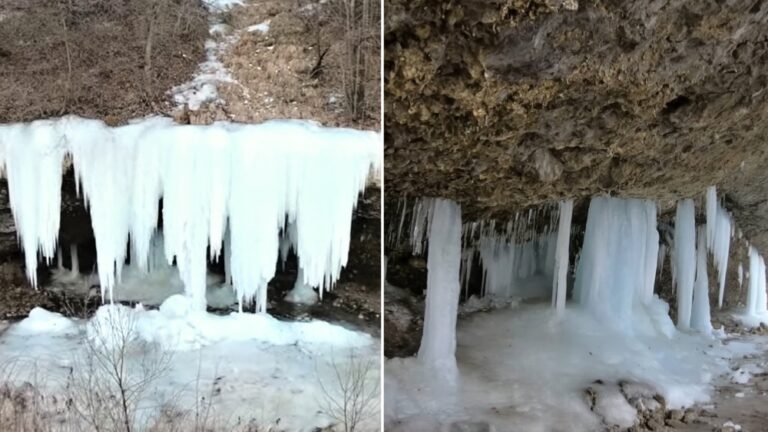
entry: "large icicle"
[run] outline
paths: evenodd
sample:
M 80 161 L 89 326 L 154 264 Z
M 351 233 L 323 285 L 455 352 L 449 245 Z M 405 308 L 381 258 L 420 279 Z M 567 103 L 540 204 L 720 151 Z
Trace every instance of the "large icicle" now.
M 698 231 L 698 244 L 696 252 L 697 259 L 696 266 L 696 273 L 691 316 L 691 328 L 706 334 L 710 334 L 712 330 L 709 299 L 709 285 L 707 273 L 707 240 L 705 227 L 700 227 Z
M 658 232 L 656 228 L 656 208 L 653 202 L 634 199 L 595 197 L 590 203 L 583 247 L 577 269 L 573 298 L 600 319 L 620 330 L 629 331 L 633 329 L 633 312 L 635 307 L 649 304 L 653 297 L 653 283 L 657 264 L 658 244 Z
M 452 201 L 443 199 L 426 200 L 430 203 L 432 218 L 429 231 L 429 247 L 427 261 L 427 290 L 423 334 L 417 358 L 430 366 L 447 381 L 454 381 L 458 375 L 458 371 L 455 358 L 457 313 L 460 290 L 459 271 L 461 260 L 461 211 L 459 206 Z
M 569 249 L 573 203 L 572 199 L 560 201 L 559 223 L 558 227 L 553 290 L 553 304 L 558 312 L 561 313 L 565 310 L 567 283 L 567 273 L 569 261 Z
M 65 153 L 71 154 L 78 181 L 77 185 L 90 209 L 97 248 L 98 273 L 103 293 L 110 298 L 112 287 L 119 281 L 130 236 L 131 257 L 141 269 L 146 269 L 150 243 L 157 228 L 159 201 L 163 199 L 164 247 L 167 263 L 176 262 L 187 293 L 198 309 L 205 307 L 206 259 L 219 259 L 226 230 L 231 234 L 225 252 L 226 267 L 240 301 L 256 300 L 257 311 L 265 311 L 267 282 L 273 277 L 279 249 L 279 234 L 288 220 L 296 225 L 296 253 L 302 265 L 305 284 L 329 290 L 346 263 L 350 239 L 352 212 L 370 171 L 380 165 L 380 134 L 347 129 L 325 128 L 305 121 L 273 121 L 258 125 L 243 125 L 221 122 L 208 126 L 175 125 L 167 118 L 150 118 L 112 129 L 102 122 L 69 116 L 61 119 L 0 126 L 0 151 L 8 177 L 11 205 L 25 252 L 28 278 L 35 284 L 38 253 L 50 260 L 55 254 L 59 222 L 62 163 Z
M 60 209 L 63 160 L 66 150 L 58 122 L 47 120 L 41 120 L 26 124 L 14 124 L 0 127 L 0 141 L 4 147 L 4 156 L 5 172 L 8 180 L 9 198 L 18 235 L 25 254 L 26 274 L 33 286 L 37 286 L 37 265 L 38 253 L 49 261 L 55 256 L 60 219 Z
M 691 322 L 691 313 L 696 266 L 696 235 L 694 202 L 690 199 L 678 201 L 675 222 L 673 257 L 675 266 L 677 292 L 678 320 L 677 324 L 679 329 L 689 329 Z
M 722 309 L 725 289 L 725 284 L 730 245 L 730 239 L 732 234 L 733 226 L 730 215 L 717 201 L 716 187 L 712 186 L 707 189 L 706 196 L 706 211 L 707 223 L 706 227 L 707 247 L 712 252 L 719 279 L 718 303 L 718 307 Z

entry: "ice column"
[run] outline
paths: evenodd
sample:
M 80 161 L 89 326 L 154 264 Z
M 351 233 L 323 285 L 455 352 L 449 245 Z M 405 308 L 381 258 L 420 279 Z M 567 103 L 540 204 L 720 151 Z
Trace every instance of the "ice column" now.
M 749 250 L 749 259 L 750 263 L 749 274 L 749 282 L 746 307 L 746 314 L 752 316 L 758 316 L 766 314 L 766 309 L 768 306 L 766 302 L 766 281 L 765 264 L 762 257 L 752 245 Z
M 707 253 L 706 232 L 704 227 L 700 227 L 698 231 L 698 244 L 696 253 L 697 257 L 695 287 L 694 285 L 693 305 L 691 317 L 691 328 L 706 334 L 710 334 L 712 330 L 710 314 L 709 293 L 709 289 L 707 271 Z
M 653 296 L 653 283 L 657 265 L 658 243 L 658 232 L 656 228 L 656 208 L 653 202 L 645 200 L 598 197 L 591 199 L 581 257 L 577 266 L 574 299 L 601 320 L 620 330 L 627 331 L 633 329 L 632 317 L 634 305 L 647 303 Z
M 573 205 L 573 199 L 560 201 L 559 223 L 557 237 L 555 265 L 553 289 L 554 290 L 553 303 L 558 313 L 562 313 L 565 309 L 567 285 L 567 273 L 569 261 L 569 246 Z
M 429 365 L 447 380 L 454 381 L 458 373 L 455 359 L 457 311 L 460 291 L 459 273 L 461 260 L 461 209 L 455 202 L 443 199 L 434 199 L 431 204 L 432 219 L 429 228 L 428 258 L 427 263 L 428 275 L 424 325 L 421 343 L 418 354 L 419 360 Z
M 694 203 L 692 199 L 678 201 L 675 221 L 674 244 L 673 250 L 676 276 L 678 309 L 677 324 L 679 329 L 689 329 L 691 322 L 691 312 L 696 266 L 696 236 Z

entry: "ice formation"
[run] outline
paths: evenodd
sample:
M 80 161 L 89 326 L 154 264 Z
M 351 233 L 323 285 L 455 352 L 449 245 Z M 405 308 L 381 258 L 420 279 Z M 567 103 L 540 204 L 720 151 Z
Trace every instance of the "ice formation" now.
M 502 303 L 506 300 L 517 298 L 549 297 L 552 290 L 552 282 L 555 272 L 555 262 L 557 242 L 557 232 L 553 231 L 555 226 L 554 219 L 558 214 L 551 205 L 518 213 L 504 224 L 498 224 L 496 220 L 490 220 L 465 224 L 462 235 L 464 247 L 462 275 L 462 283 L 468 284 L 472 261 L 476 253 L 482 265 L 482 295 L 492 297 Z
M 711 334 L 712 328 L 710 315 L 709 292 L 709 288 L 707 272 L 707 247 L 706 243 L 707 239 L 705 229 L 700 228 L 698 231 L 698 244 L 696 252 L 697 259 L 696 266 L 696 275 L 694 287 L 693 299 L 691 317 L 691 328 L 706 334 Z
M 422 340 L 418 354 L 418 359 L 430 366 L 444 379 L 452 383 L 458 376 L 455 354 L 456 346 L 456 327 L 458 303 L 460 291 L 459 270 L 461 259 L 461 235 L 462 227 L 460 207 L 453 201 L 442 199 L 423 200 L 424 205 L 429 207 L 429 212 L 432 216 L 429 225 L 429 250 L 427 258 L 427 290 Z
M 675 272 L 675 278 L 678 308 L 677 323 L 679 329 L 689 329 L 691 322 L 691 313 L 696 267 L 696 239 L 695 212 L 693 199 L 678 200 L 675 223 L 673 257 Z
M 749 281 L 746 305 L 746 315 L 752 317 L 762 317 L 768 314 L 768 305 L 766 302 L 766 266 L 763 258 L 752 245 L 749 249 L 749 260 L 750 264 L 749 271 Z
M 163 226 L 165 257 L 168 263 L 176 262 L 186 292 L 197 309 L 205 308 L 206 268 L 207 258 L 218 259 L 226 242 L 224 259 L 239 301 L 255 299 L 258 312 L 266 310 L 266 288 L 276 269 L 281 232 L 287 223 L 296 225 L 296 253 L 301 263 L 305 284 L 329 290 L 348 258 L 352 212 L 370 170 L 379 164 L 380 146 L 378 133 L 325 127 L 310 122 L 296 121 L 272 121 L 254 126 L 222 122 L 207 126 L 176 125 L 169 119 L 154 117 L 112 129 L 99 121 L 71 117 L 0 126 L 0 154 L 8 181 L 10 202 L 25 255 L 27 276 L 35 284 L 38 253 L 50 263 L 56 250 L 59 221 L 62 170 L 66 153 L 71 156 L 79 188 L 90 210 L 96 244 L 99 281 L 105 295 L 111 298 L 114 285 L 119 282 L 129 240 L 138 267 L 146 269 L 152 236 L 157 230 L 159 200 L 163 200 Z
M 574 299 L 599 319 L 622 331 L 631 331 L 633 326 L 633 312 L 636 305 L 649 304 L 653 298 L 653 287 L 658 259 L 659 236 L 656 226 L 656 207 L 654 202 L 646 200 L 597 197 L 591 199 L 581 257 L 577 267 L 574 291 Z
M 569 259 L 569 247 L 573 206 L 573 199 L 560 201 L 559 223 L 557 236 L 553 290 L 553 304 L 558 312 L 562 312 L 565 308 L 567 288 L 567 275 Z
M 741 287 L 743 283 L 743 265 L 740 263 L 738 266 L 738 271 L 737 276 L 739 287 Z
M 707 189 L 706 198 L 706 211 L 707 223 L 706 227 L 707 241 L 707 247 L 713 254 L 715 266 L 718 272 L 718 281 L 719 285 L 718 298 L 718 307 L 722 309 L 724 296 L 727 267 L 730 245 L 730 239 L 732 234 L 733 228 L 730 215 L 717 201 L 716 188 L 712 186 Z

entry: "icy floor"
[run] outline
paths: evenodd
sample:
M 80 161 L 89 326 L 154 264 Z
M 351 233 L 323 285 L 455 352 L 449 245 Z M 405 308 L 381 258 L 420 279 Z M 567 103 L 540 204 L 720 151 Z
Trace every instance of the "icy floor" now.
M 600 419 L 588 409 L 583 391 L 597 380 L 610 384 L 622 381 L 635 381 L 651 385 L 665 397 L 669 407 L 679 407 L 708 401 L 713 379 L 729 372 L 729 360 L 758 350 L 752 342 L 725 343 L 716 338 L 673 331 L 669 337 L 658 331 L 640 331 L 629 337 L 600 324 L 582 310 L 569 308 L 560 321 L 555 318 L 548 304 L 535 304 L 473 314 L 458 323 L 457 358 L 461 376 L 459 388 L 453 389 L 441 384 L 437 372 L 424 370 L 415 358 L 387 360 L 385 367 L 385 425 L 388 430 L 438 430 L 455 421 L 488 422 L 498 431 L 599 431 Z M 613 414 L 621 418 L 628 405 L 616 404 Z
M 137 364 L 146 361 L 147 355 L 169 358 L 169 368 L 150 389 L 140 405 L 142 416 L 151 417 L 152 412 L 169 403 L 182 409 L 193 407 L 200 394 L 207 395 L 214 391 L 213 408 L 217 416 L 224 416 L 228 425 L 256 420 L 260 430 L 279 425 L 280 430 L 309 431 L 328 426 L 333 422 L 321 411 L 325 398 L 320 383 L 334 390 L 335 379 L 334 362 L 341 371 L 348 367 L 351 352 L 360 362 L 369 361 L 375 366 L 367 372 L 369 386 L 379 381 L 379 340 L 368 335 L 321 321 L 300 323 L 280 321 L 265 314 L 234 314 L 222 316 L 190 311 L 187 298 L 173 295 L 157 310 L 130 309 L 124 306 L 103 306 L 90 321 L 72 320 L 38 308 L 26 319 L 11 325 L 0 336 L 0 368 L 4 380 L 19 383 L 27 381 L 50 393 L 65 394 L 72 371 L 82 367 L 86 340 L 109 341 L 111 333 L 104 333 L 114 316 L 131 323 L 132 337 L 153 347 L 151 353 L 141 350 L 129 350 L 128 361 Z M 377 430 L 379 418 L 376 414 L 361 430 Z

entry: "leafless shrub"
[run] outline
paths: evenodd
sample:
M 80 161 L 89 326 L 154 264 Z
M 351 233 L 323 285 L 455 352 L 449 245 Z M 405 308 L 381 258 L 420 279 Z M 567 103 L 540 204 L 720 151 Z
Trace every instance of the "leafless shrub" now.
M 316 373 L 323 397 L 320 402 L 321 410 L 329 417 L 343 426 L 344 432 L 355 432 L 360 426 L 362 422 L 378 414 L 379 380 L 375 377 L 368 376 L 373 372 L 378 370 L 378 363 L 370 358 L 361 358 L 354 350 L 350 350 L 345 364 L 340 363 L 334 356 L 331 363 L 335 377 L 329 382 L 324 382 L 319 372 Z
M 85 343 L 83 356 L 75 363 L 77 367 L 73 369 L 69 384 L 69 393 L 73 407 L 82 420 L 97 432 L 108 431 L 132 432 L 139 418 L 139 402 L 156 381 L 167 373 L 172 357 L 168 351 L 161 351 L 137 337 L 135 315 L 127 308 L 115 307 L 98 319 L 93 319 Z

